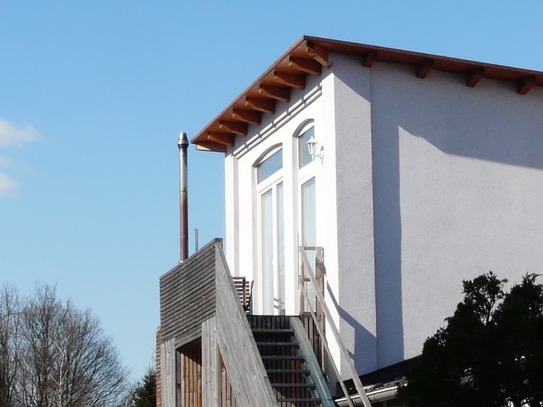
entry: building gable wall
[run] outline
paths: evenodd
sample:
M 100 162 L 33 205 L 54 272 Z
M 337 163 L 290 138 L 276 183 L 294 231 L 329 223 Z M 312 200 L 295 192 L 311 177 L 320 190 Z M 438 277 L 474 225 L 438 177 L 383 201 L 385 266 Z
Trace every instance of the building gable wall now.
M 525 272 L 538 272 L 542 262 L 538 242 L 543 230 L 543 216 L 538 203 L 538 192 L 543 184 L 543 144 L 541 139 L 543 90 L 537 87 L 526 95 L 516 93 L 515 84 L 484 79 L 474 88 L 466 87 L 464 75 L 433 72 L 425 79 L 417 78 L 412 66 L 378 63 L 370 68 L 361 67 L 359 58 L 331 54 L 332 67 L 316 77 L 308 77 L 306 89 L 292 91 L 290 103 L 278 103 L 275 115 L 265 115 L 260 126 L 250 126 L 249 136 L 236 138 L 236 145 L 226 153 L 226 179 L 227 259 L 235 275 L 244 275 L 254 280 L 258 292 L 257 237 L 254 232 L 257 216 L 254 188 L 254 163 L 267 148 L 282 142 L 286 157 L 293 157 L 293 134 L 299 123 L 308 118 L 315 119 L 315 134 L 324 147 L 324 159 L 316 165 L 317 187 L 317 245 L 324 247 L 327 278 L 327 297 L 334 309 L 345 341 L 361 374 L 390 365 L 420 354 L 424 340 L 439 328 L 461 298 L 461 282 L 493 269 L 500 277 L 518 282 Z M 289 314 L 297 308 L 297 235 L 290 235 L 286 245 L 289 268 Z M 284 181 L 293 206 L 285 216 L 285 224 L 290 228 L 300 220 L 295 209 L 295 165 L 290 158 L 284 164 Z
M 372 70 L 373 149 L 378 332 L 380 365 L 388 365 L 419 354 L 424 339 L 444 324 L 443 319 L 451 314 L 461 297 L 461 281 L 492 270 L 501 277 L 517 283 L 525 272 L 538 272 L 543 261 L 538 241 L 543 231 L 543 216 L 539 203 L 539 190 L 543 185 L 543 116 L 539 113 L 543 105 L 543 91 L 538 88 L 526 95 L 517 94 L 514 84 L 483 79 L 475 88 L 466 87 L 464 76 L 434 72 L 425 80 L 417 79 L 410 68 L 378 63 Z M 398 337 L 401 331 L 403 336 L 400 348 Z

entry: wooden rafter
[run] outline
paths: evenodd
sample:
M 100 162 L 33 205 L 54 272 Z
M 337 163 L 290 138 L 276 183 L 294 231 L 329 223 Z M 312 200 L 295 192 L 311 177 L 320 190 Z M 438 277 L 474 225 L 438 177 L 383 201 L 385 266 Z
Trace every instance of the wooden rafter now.
M 330 68 L 331 64 L 328 59 L 328 51 L 322 46 L 313 42 L 308 41 L 306 44 L 306 53 L 326 68 Z
M 260 125 L 263 114 L 274 114 L 277 101 L 289 101 L 292 87 L 301 87 L 300 77 L 307 74 L 317 76 L 323 73 L 322 67 L 330 67 L 329 53 L 361 57 L 361 66 L 371 67 L 378 61 L 411 66 L 418 78 L 425 78 L 434 70 L 464 76 L 466 86 L 476 87 L 482 79 L 499 80 L 513 83 L 517 92 L 524 95 L 536 87 L 543 87 L 543 72 L 520 69 L 413 52 L 313 37 L 303 37 L 253 84 L 226 108 L 223 112 L 196 135 L 192 141 L 200 148 L 215 151 L 226 151 L 228 145 L 234 142 L 236 134 L 243 134 L 242 128 L 237 128 L 237 133 L 233 132 L 230 123 L 238 123 L 233 125 Z M 210 140 L 207 133 L 211 133 Z
M 320 75 L 322 71 L 322 65 L 313 59 L 304 58 L 298 57 L 291 57 L 289 61 L 289 67 L 296 70 L 313 75 Z
M 480 81 L 484 76 L 484 72 L 485 72 L 484 68 L 480 67 L 479 67 L 472 69 L 466 73 L 466 86 L 473 87 L 475 87 Z
M 261 112 L 255 111 L 254 110 L 234 109 L 232 114 L 232 118 L 249 123 L 255 125 L 259 125 L 261 122 L 261 116 L 262 116 Z
M 425 59 L 417 66 L 417 70 L 416 74 L 417 78 L 424 79 L 429 75 L 432 70 L 434 64 L 434 60 L 432 59 Z
M 245 106 L 264 113 L 273 114 L 275 111 L 275 101 L 268 99 L 251 97 L 247 97 L 245 101 Z
M 377 59 L 377 53 L 372 51 L 370 51 L 363 55 L 362 60 L 362 66 L 367 67 L 369 68 L 373 66 Z
M 223 131 L 239 135 L 246 135 L 248 130 L 248 126 L 247 123 L 239 122 L 224 121 L 220 121 L 219 126 L 220 130 Z
M 536 82 L 536 77 L 534 76 L 525 76 L 518 81 L 517 89 L 517 93 L 524 95 L 526 94 L 535 86 Z
M 259 94 L 279 101 L 286 102 L 290 101 L 290 89 L 286 87 L 273 86 L 269 85 L 260 85 L 259 90 Z
M 226 146 L 233 146 L 235 142 L 235 136 L 232 134 L 226 133 L 212 132 L 208 132 L 207 135 L 207 140 L 216 143 Z
M 274 81 L 284 85 L 298 89 L 305 89 L 305 75 L 301 74 L 296 74 L 284 72 L 275 71 L 273 77 Z

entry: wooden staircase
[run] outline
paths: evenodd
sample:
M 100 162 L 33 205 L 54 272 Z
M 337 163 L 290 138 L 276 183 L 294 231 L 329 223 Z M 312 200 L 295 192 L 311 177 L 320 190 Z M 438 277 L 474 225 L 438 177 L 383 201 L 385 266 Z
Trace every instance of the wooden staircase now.
M 307 363 L 307 359 L 302 350 L 294 328 L 291 323 L 290 317 L 284 316 L 266 316 L 248 315 L 249 323 L 268 376 L 279 407 L 323 407 L 314 381 L 312 377 L 311 366 Z

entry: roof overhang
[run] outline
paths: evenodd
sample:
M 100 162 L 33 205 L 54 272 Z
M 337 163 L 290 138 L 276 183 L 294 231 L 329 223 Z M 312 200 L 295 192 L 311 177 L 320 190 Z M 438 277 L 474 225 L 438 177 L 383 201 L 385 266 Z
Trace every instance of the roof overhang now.
M 361 66 L 370 68 L 377 62 L 381 62 L 411 65 L 414 73 L 418 78 L 425 79 L 433 70 L 464 75 L 466 86 L 474 87 L 484 78 L 516 83 L 516 89 L 519 94 L 526 94 L 535 86 L 543 86 L 543 72 L 534 71 L 446 57 L 349 42 L 314 37 L 304 36 L 288 50 L 267 70 L 191 140 L 199 149 L 220 152 L 225 152 L 228 146 L 234 146 L 235 138 L 247 135 L 249 124 L 260 125 L 263 114 L 274 114 L 277 103 L 290 101 L 291 89 L 304 89 L 307 75 L 317 76 L 331 66 L 328 55 L 334 53 L 356 56 L 360 59 Z

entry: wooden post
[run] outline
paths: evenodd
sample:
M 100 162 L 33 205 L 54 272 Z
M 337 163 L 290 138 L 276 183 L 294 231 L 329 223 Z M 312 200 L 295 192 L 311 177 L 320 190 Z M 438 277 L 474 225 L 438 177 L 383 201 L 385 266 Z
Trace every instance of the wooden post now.
M 304 289 L 305 279 L 305 266 L 303 262 L 302 262 L 300 266 L 299 283 L 299 314 L 302 315 L 305 311 L 305 297 L 303 293 Z
M 324 249 L 321 247 L 316 247 L 316 277 L 317 285 L 316 289 L 320 292 L 323 298 L 325 293 L 324 288 L 324 278 L 325 274 L 324 257 Z M 326 322 L 324 312 L 322 306 L 319 301 L 316 301 L 316 308 L 318 323 L 321 330 L 326 335 L 325 326 L 326 328 Z M 323 342 L 321 340 L 321 350 L 320 354 L 321 358 L 320 363 L 323 368 L 325 367 L 324 358 L 325 354 Z
M 176 380 L 175 351 L 174 344 L 175 338 L 161 344 L 160 354 L 161 358 L 161 389 L 162 407 L 176 407 Z
M 220 385 L 219 380 L 220 372 L 218 348 L 217 344 L 216 321 L 214 316 L 202 324 L 202 382 L 203 404 L 204 406 L 215 407 L 219 407 L 219 395 Z

